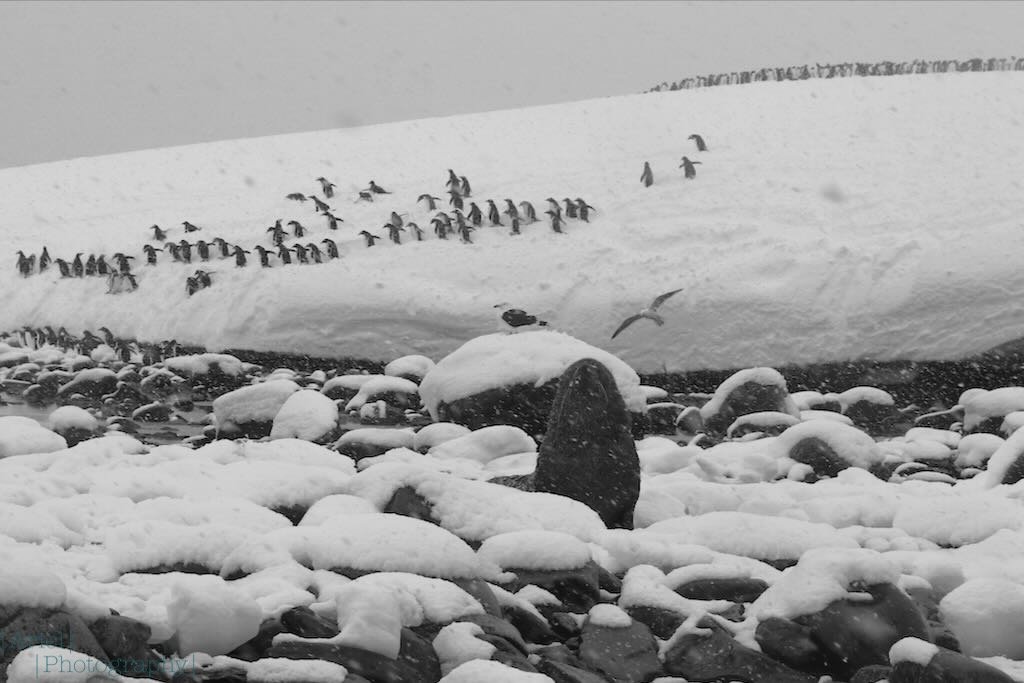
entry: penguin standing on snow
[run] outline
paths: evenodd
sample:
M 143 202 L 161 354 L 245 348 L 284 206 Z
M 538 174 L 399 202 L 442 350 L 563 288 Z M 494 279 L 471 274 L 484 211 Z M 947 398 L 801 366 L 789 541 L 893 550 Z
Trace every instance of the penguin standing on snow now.
M 464 223 L 462 223 L 459 227 L 458 231 L 462 242 L 471 244 L 473 243 L 471 239 L 470 234 L 474 229 L 474 228 Z
M 109 266 L 105 261 L 105 257 L 101 254 L 97 259 L 96 266 L 98 275 L 106 275 L 112 272 Z
M 192 245 L 183 238 L 178 244 L 180 252 L 182 259 L 187 263 L 191 263 L 191 249 Z
M 568 198 L 564 198 L 565 211 L 568 218 L 577 218 L 577 205 L 573 201 Z
M 217 237 L 211 242 L 218 247 L 221 258 L 226 258 L 231 254 L 230 246 L 222 237 Z
M 119 252 L 113 256 L 117 264 L 118 272 L 123 275 L 129 273 L 130 267 L 129 260 L 134 260 L 135 256 L 127 256 Z
M 167 235 L 165 231 L 161 229 L 158 225 L 153 225 L 150 229 L 154 231 L 154 235 L 153 239 L 159 241 L 166 241 Z
M 176 243 L 170 242 L 166 242 L 164 246 L 164 250 L 170 253 L 174 261 L 181 261 L 180 249 Z
M 333 190 L 336 186 L 336 185 L 330 182 L 323 177 L 318 177 L 316 180 L 321 184 L 322 192 L 326 198 L 332 198 L 334 193 Z
M 71 270 L 69 265 L 67 261 L 61 258 L 58 258 L 54 260 L 57 264 L 62 277 L 64 278 L 71 277 Z
M 475 202 L 470 202 L 470 209 L 467 215 L 467 217 L 474 226 L 479 227 L 482 222 L 482 214 L 481 210 Z
M 157 256 L 158 250 L 151 245 L 147 244 L 143 246 L 143 250 L 146 255 L 148 265 L 157 265 Z
M 511 235 L 521 235 L 520 226 L 520 219 L 517 215 L 511 217 Z
M 471 197 L 471 189 L 470 184 L 468 180 L 465 176 L 460 176 L 460 185 L 459 190 L 461 194 L 465 197 Z
M 649 162 L 645 161 L 641 177 L 641 181 L 645 187 L 649 187 L 654 183 L 653 173 L 650 166 Z
M 304 227 L 298 221 L 292 220 L 287 223 L 288 226 L 292 227 L 294 236 L 297 238 L 301 238 L 304 237 L 306 231 Z
M 437 218 L 431 219 L 431 224 L 437 237 L 440 239 L 447 239 L 448 230 L 444 222 Z
M 431 211 L 436 211 L 436 202 L 441 200 L 438 198 L 426 193 L 420 195 L 417 199 L 417 201 L 425 201 L 427 204 L 427 209 Z
M 589 222 L 589 211 L 595 210 L 594 206 L 590 206 L 585 200 L 577 197 L 576 202 L 577 211 L 579 218 L 585 222 Z
M 330 211 L 331 207 L 327 204 L 314 196 L 309 197 L 314 203 L 316 211 L 320 213 L 325 213 Z
M 423 237 L 424 231 L 414 222 L 410 222 L 406 224 L 408 228 L 412 231 L 417 241 L 423 241 Z
M 316 244 L 311 242 L 306 245 L 306 247 L 310 256 L 316 264 L 323 264 L 322 252 Z
M 325 250 L 328 258 L 333 259 L 339 258 L 339 252 L 336 244 L 332 239 L 325 238 L 320 241 L 325 246 Z
M 404 232 L 406 230 L 404 228 L 390 223 L 388 223 L 383 226 L 388 230 L 390 240 L 397 244 L 401 244 L 401 239 L 400 232 Z
M 27 277 L 31 274 L 31 263 L 29 259 L 22 250 L 17 250 L 17 269 L 22 276 Z
M 460 185 L 459 177 L 452 169 L 448 169 L 449 176 L 447 181 L 446 186 L 452 189 L 457 190 L 459 189 Z
M 404 221 L 400 215 L 393 211 L 392 211 L 389 222 L 393 225 L 397 227 L 403 227 Z
M 261 266 L 265 268 L 271 267 L 269 261 L 269 256 L 270 252 L 265 248 L 261 245 L 256 245 L 254 248 L 257 252 L 260 260 Z
M 550 216 L 552 230 L 557 233 L 563 233 L 562 227 L 564 226 L 564 221 L 560 213 L 549 210 L 549 211 L 544 212 Z
M 338 230 L 338 222 L 344 222 L 343 219 L 338 218 L 328 211 L 323 213 L 328 222 L 328 226 L 330 230 Z
M 284 265 L 288 265 L 292 263 L 291 252 L 288 247 L 287 247 L 282 244 L 278 244 L 277 254 Z
M 96 256 L 91 254 L 86 261 L 85 264 L 84 274 L 87 276 L 96 275 Z
M 538 220 L 535 209 L 529 201 L 522 201 L 519 205 L 520 209 L 522 210 L 526 220 L 530 223 L 537 222 Z
M 684 174 L 686 179 L 692 179 L 696 177 L 696 172 L 695 165 L 703 163 L 698 161 L 696 162 L 691 161 L 685 156 L 683 156 L 680 168 L 684 168 Z
M 199 286 L 195 278 L 190 276 L 186 278 L 186 290 L 187 296 L 191 297 L 193 295 L 199 290 Z
M 380 239 L 380 237 L 372 234 L 365 230 L 362 230 L 359 234 L 364 236 L 366 243 L 366 247 L 372 247 L 376 241 Z
M 84 271 L 84 265 L 82 259 L 82 254 L 80 251 L 75 257 L 72 263 L 71 269 L 74 277 L 83 277 Z
M 48 252 L 47 247 L 44 246 L 39 258 L 38 262 L 39 272 L 41 273 L 47 269 L 52 260 Z
M 283 243 L 285 232 L 281 226 L 281 222 L 279 219 L 275 225 L 265 230 L 272 233 L 272 241 L 276 246 L 280 247 Z
M 460 210 L 464 207 L 462 196 L 460 193 L 454 190 L 450 190 L 449 193 L 450 197 L 449 202 L 450 206 Z
M 247 265 L 247 261 L 245 255 L 251 253 L 251 252 L 245 250 L 240 246 L 236 245 L 232 253 L 235 259 L 236 267 L 243 267 Z
M 500 217 L 500 213 L 494 201 L 490 199 L 487 200 L 488 208 L 488 219 L 492 226 L 500 226 L 502 225 Z
M 506 208 L 504 212 L 507 215 L 511 218 L 518 218 L 518 211 L 514 203 L 511 199 L 505 199 L 506 204 Z
M 209 244 L 202 240 L 198 240 L 195 246 L 197 252 L 199 256 L 202 261 L 208 261 L 210 256 L 209 248 Z
M 306 247 L 301 244 L 294 244 L 292 248 L 296 256 L 297 261 L 302 264 L 309 264 L 308 256 Z
M 708 149 L 704 140 L 701 135 L 697 134 L 692 134 L 687 138 L 693 140 L 697 146 L 697 150 L 702 152 Z

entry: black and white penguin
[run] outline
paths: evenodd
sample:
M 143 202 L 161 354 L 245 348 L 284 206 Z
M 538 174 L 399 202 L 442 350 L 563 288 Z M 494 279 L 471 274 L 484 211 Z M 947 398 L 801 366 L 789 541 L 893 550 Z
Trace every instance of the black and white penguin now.
M 520 201 L 519 206 L 522 211 L 525 218 L 529 223 L 537 222 L 538 220 L 535 209 L 529 201 Z
M 577 212 L 580 219 L 586 222 L 589 222 L 589 212 L 596 209 L 585 201 L 581 198 L 576 198 L 576 202 Z
M 551 197 L 550 197 L 545 200 L 549 203 L 550 210 L 556 212 L 561 216 L 561 206 L 557 200 Z
M 26 254 L 21 250 L 17 250 L 17 269 L 23 277 L 28 277 L 32 271 L 32 262 Z
M 116 261 L 118 272 L 122 274 L 127 274 L 130 270 L 129 260 L 134 260 L 135 256 L 128 256 L 119 252 L 112 257 Z
M 231 251 L 230 246 L 222 237 L 217 237 L 211 242 L 218 247 L 221 258 L 226 258 L 230 255 Z
M 577 218 L 577 206 L 572 200 L 568 198 L 564 198 L 563 203 L 564 201 L 566 216 L 569 218 Z
M 97 259 L 97 274 L 103 276 L 108 274 L 113 271 L 111 269 L 106 262 L 104 256 L 100 255 Z
M 509 326 L 514 329 L 533 326 L 543 327 L 548 325 L 547 321 L 539 320 L 536 316 L 531 315 L 520 309 L 508 308 L 506 303 L 494 305 L 494 308 L 504 309 L 501 314 L 501 319 Z
M 254 248 L 258 254 L 259 260 L 260 258 L 261 267 L 268 268 L 266 267 L 271 267 L 269 261 L 269 256 L 270 252 L 265 248 L 261 245 L 255 245 Z
M 460 186 L 460 181 L 458 176 L 452 169 L 448 169 L 449 176 L 446 185 L 448 187 L 455 190 L 458 190 Z
M 309 264 L 308 256 L 306 247 L 301 244 L 294 244 L 292 247 L 292 251 L 295 253 L 297 261 L 302 264 Z
M 473 244 L 470 234 L 474 229 L 474 228 L 464 223 L 459 226 L 458 231 L 460 236 L 461 242 Z
M 359 234 L 364 236 L 366 243 L 366 247 L 372 247 L 376 241 L 380 239 L 380 237 L 372 234 L 365 230 L 362 230 Z
M 420 195 L 417 199 L 418 202 L 425 201 L 427 205 L 427 209 L 431 211 L 436 210 L 436 202 L 441 200 L 439 197 L 434 197 L 428 193 Z
M 507 215 L 511 218 L 517 218 L 519 214 L 517 209 L 514 203 L 511 199 L 505 199 L 506 204 L 506 208 L 504 212 Z
M 164 250 L 169 251 L 174 261 L 181 261 L 180 249 L 176 243 L 170 242 L 166 242 L 164 246 Z
M 246 254 L 252 253 L 245 250 L 240 246 L 236 245 L 232 252 L 232 256 L 234 256 L 236 264 L 236 267 L 243 267 L 247 265 Z
M 58 267 L 62 277 L 71 277 L 71 270 L 70 266 L 67 261 L 61 258 L 54 259 Z
M 343 219 L 338 218 L 332 213 L 328 211 L 323 214 L 328 222 L 328 228 L 331 230 L 338 230 L 338 222 L 344 222 Z
M 323 263 L 322 253 L 320 249 L 316 244 L 311 242 L 306 245 L 307 250 L 314 263 L 319 264 Z
M 52 261 L 52 259 L 49 254 L 47 248 L 45 245 L 39 257 L 38 264 L 38 268 L 40 273 L 44 272 L 48 267 Z
M 370 180 L 368 190 L 375 194 L 391 194 L 391 192 L 384 189 L 376 184 L 374 180 Z
M 414 222 L 410 222 L 406 224 L 407 228 L 412 231 L 417 241 L 423 241 L 423 237 L 424 231 Z
M 316 180 L 321 184 L 321 188 L 323 193 L 326 198 L 332 198 L 334 193 L 333 191 L 336 185 L 330 182 L 323 177 L 318 177 Z
M 461 210 L 464 206 L 462 196 L 458 192 L 454 191 L 449 191 L 450 198 L 449 201 L 450 206 Z
M 85 263 L 84 270 L 84 274 L 87 276 L 91 276 L 96 274 L 96 259 L 95 255 L 90 254 Z
M 482 222 L 482 211 L 475 202 L 470 202 L 470 209 L 467 215 L 467 217 L 473 225 L 479 227 Z
M 433 227 L 434 232 L 438 238 L 443 239 L 447 239 L 448 230 L 446 224 L 438 218 L 431 219 L 431 224 Z
M 306 230 L 298 221 L 292 220 L 288 221 L 287 225 L 291 227 L 293 231 L 293 235 L 297 238 L 301 238 L 305 236 Z
M 334 259 L 339 258 L 339 252 L 336 244 L 332 239 L 325 238 L 320 241 L 325 246 L 325 250 L 327 255 L 330 259 Z
M 708 149 L 704 140 L 702 136 L 698 134 L 692 134 L 687 138 L 693 140 L 697 146 L 697 150 L 702 152 Z
M 82 260 L 82 254 L 80 251 L 75 257 L 72 263 L 71 269 L 73 277 L 83 277 L 84 273 L 84 264 Z
M 384 228 L 388 230 L 390 240 L 397 244 L 401 244 L 401 239 L 400 232 L 404 232 L 406 230 L 402 227 L 398 226 L 391 223 L 384 224 Z
M 157 256 L 158 250 L 151 245 L 147 244 L 143 246 L 143 250 L 146 255 L 148 265 L 157 265 Z
M 650 166 L 649 162 L 645 161 L 641 177 L 641 181 L 645 187 L 649 187 L 654 183 L 653 173 Z
M 187 240 L 183 239 L 178 242 L 179 252 L 182 260 L 187 263 L 191 263 L 191 250 L 192 246 Z
M 331 208 L 328 204 L 322 201 L 314 196 L 309 197 L 314 203 L 316 211 L 322 213 L 329 212 Z
M 280 220 L 273 226 L 269 227 L 266 231 L 272 233 L 271 238 L 273 243 L 277 246 L 282 246 L 286 233 L 280 224 Z
M 297 193 L 291 193 L 286 195 L 286 199 L 304 202 L 308 199 L 305 194 L 296 192 Z
M 282 244 L 278 245 L 277 254 L 280 259 L 284 265 L 288 265 L 292 263 L 291 252 L 288 247 L 287 247 Z
M 208 287 L 212 285 L 212 281 L 210 277 L 210 272 L 206 271 L 200 269 L 195 271 L 194 276 L 198 284 L 202 287 Z
M 549 210 L 544 213 L 550 216 L 552 230 L 557 233 L 563 233 L 562 227 L 564 226 L 564 220 L 559 212 Z
M 487 200 L 488 208 L 488 219 L 493 227 L 502 225 L 500 217 L 500 213 L 494 201 L 490 199 Z
M 392 210 L 389 222 L 393 225 L 397 227 L 403 227 L 404 223 L 403 219 L 400 215 L 393 211 Z
M 184 227 L 186 233 L 195 232 L 201 230 L 201 228 L 185 220 L 182 224 Z
M 471 189 L 470 184 L 468 180 L 465 176 L 460 176 L 460 185 L 459 190 L 463 197 L 471 197 Z
M 685 156 L 683 156 L 681 161 L 680 168 L 684 168 L 684 174 L 686 179 L 692 179 L 696 177 L 696 172 L 695 165 L 703 163 L 699 161 L 694 162 L 690 160 Z
M 154 231 L 154 235 L 153 239 L 159 241 L 166 241 L 167 235 L 165 231 L 161 229 L 158 225 L 153 225 L 150 229 Z
M 203 240 L 199 239 L 196 243 L 195 246 L 197 253 L 202 261 L 208 261 L 210 256 L 209 246 L 211 246 Z
M 520 218 L 516 215 L 511 217 L 511 235 L 517 235 L 521 234 L 520 225 Z
M 200 287 L 197 281 L 194 277 L 190 276 L 186 278 L 186 294 L 190 297 L 196 293 Z

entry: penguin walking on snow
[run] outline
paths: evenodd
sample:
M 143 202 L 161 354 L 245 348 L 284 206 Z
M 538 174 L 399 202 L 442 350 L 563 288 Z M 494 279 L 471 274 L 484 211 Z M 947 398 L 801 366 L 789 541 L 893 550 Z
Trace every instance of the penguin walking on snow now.
M 400 232 L 404 232 L 406 230 L 403 227 L 388 223 L 383 226 L 388 230 L 390 240 L 397 244 L 401 244 L 401 239 Z
M 441 200 L 439 198 L 431 195 L 427 193 L 420 195 L 417 199 L 417 201 L 425 201 L 427 205 L 427 209 L 431 211 L 436 211 L 436 202 Z
M 84 273 L 84 264 L 82 260 L 82 254 L 80 251 L 75 257 L 72 263 L 72 273 L 74 277 L 83 277 Z
M 201 228 L 185 220 L 182 224 L 184 227 L 186 233 L 195 232 L 201 230 Z
M 507 215 L 511 218 L 518 218 L 518 211 L 514 203 L 511 199 L 505 199 L 506 204 L 506 208 L 504 212 Z
M 511 235 L 521 235 L 520 224 L 520 219 L 518 215 L 511 217 Z
M 535 209 L 529 201 L 522 201 L 519 205 L 520 209 L 522 210 L 525 218 L 529 223 L 537 222 L 538 220 Z
M 467 217 L 474 226 L 479 227 L 482 222 L 482 212 L 478 205 L 474 202 L 470 202 L 470 209 L 467 215 Z
M 334 194 L 333 190 L 337 186 L 323 177 L 318 177 L 316 180 L 321 184 L 322 192 L 326 198 L 332 198 Z
M 49 254 L 47 248 L 45 245 L 39 257 L 38 264 L 39 271 L 40 273 L 44 272 L 52 261 L 52 259 Z
M 332 239 L 325 238 L 320 241 L 324 244 L 326 253 L 329 259 L 334 259 L 339 258 L 339 252 L 336 244 Z
M 414 222 L 410 222 L 406 224 L 409 229 L 413 232 L 417 241 L 423 241 L 423 237 L 424 231 Z
M 197 252 L 199 256 L 202 261 L 208 261 L 210 256 L 209 247 L 210 245 L 203 240 L 198 240 L 195 246 Z
M 566 216 L 569 218 L 577 218 L 577 205 L 573 201 L 568 198 L 564 198 L 563 203 L 564 201 Z
M 292 263 L 291 252 L 288 248 L 282 244 L 278 245 L 277 254 L 280 259 L 284 265 L 289 265 Z
M 437 218 L 431 219 L 431 225 L 433 226 L 434 232 L 439 239 L 447 239 L 448 229 L 444 222 Z
M 179 262 L 182 260 L 181 257 L 180 250 L 177 244 L 173 242 L 166 242 L 163 249 L 171 254 L 173 260 Z
M 276 224 L 265 231 L 272 233 L 272 242 L 279 247 L 283 244 L 283 240 L 286 233 L 281 226 L 281 222 L 279 219 Z
M 380 239 L 380 237 L 372 234 L 365 230 L 362 230 L 359 234 L 364 236 L 366 242 L 366 246 L 370 247 L 374 246 L 375 242 Z
M 316 244 L 311 242 L 306 245 L 307 250 L 310 256 L 315 264 L 322 264 L 323 262 L 322 253 L 320 249 Z
M 649 187 L 654 183 L 653 173 L 650 166 L 649 162 L 645 161 L 641 177 L 641 181 L 645 187 Z
M 85 264 L 84 274 L 87 276 L 96 275 L 96 256 L 91 254 L 86 261 Z
M 449 203 L 451 207 L 462 210 L 464 205 L 462 197 L 463 196 L 456 191 L 452 190 L 448 192 L 450 196 Z
M 595 210 L 594 206 L 590 206 L 585 200 L 577 197 L 576 202 L 577 211 L 579 218 L 585 222 L 589 222 L 589 211 Z
M 494 201 L 490 199 L 487 200 L 488 208 L 488 219 L 492 226 L 500 226 L 502 225 L 499 211 Z
M 69 265 L 67 261 L 61 258 L 54 259 L 57 264 L 62 278 L 66 278 L 71 277 L 71 270 Z
M 328 226 L 330 230 L 338 230 L 338 222 L 344 222 L 343 220 L 337 217 L 328 211 L 323 213 L 328 222 Z
M 690 160 L 685 156 L 683 156 L 680 168 L 684 168 L 684 174 L 686 179 L 692 179 L 696 177 L 696 172 L 695 165 L 703 163 L 699 161 L 694 162 Z
M 550 216 L 552 230 L 557 233 L 563 233 L 562 227 L 564 226 L 564 220 L 559 212 L 549 211 L 544 212 Z
M 693 140 L 697 146 L 697 150 L 702 152 L 708 149 L 704 140 L 701 135 L 697 134 L 692 134 L 687 138 Z
M 148 265 L 157 265 L 157 256 L 158 250 L 151 245 L 147 244 L 143 246 L 143 250 L 145 253 Z
M 446 181 L 446 186 L 452 189 L 458 190 L 460 186 L 460 182 L 459 177 L 452 169 L 448 169 L 448 173 L 449 175 L 447 183 Z
M 191 249 L 192 245 L 183 238 L 178 244 L 180 252 L 182 259 L 187 263 L 191 263 Z
M 107 275 L 111 272 L 111 269 L 105 261 L 105 257 L 101 254 L 97 259 L 96 263 L 97 273 L 99 275 Z
M 217 237 L 211 242 L 218 247 L 221 258 L 226 258 L 231 254 L 230 246 L 222 237 Z
M 232 253 L 235 259 L 236 267 L 243 267 L 247 265 L 247 261 L 245 255 L 251 253 L 251 252 L 245 250 L 240 246 L 236 245 Z
M 286 224 L 293 228 L 293 233 L 296 238 L 301 238 L 305 236 L 306 230 L 298 221 L 292 220 Z
M 166 241 L 167 235 L 165 231 L 161 229 L 158 225 L 153 225 L 150 229 L 154 231 L 154 235 L 153 239 L 159 241 Z
M 294 244 L 292 248 L 296 256 L 296 260 L 301 264 L 309 264 L 308 255 L 308 250 L 301 244 Z
M 464 197 L 471 197 L 471 189 L 470 184 L 468 180 L 465 176 L 460 176 L 460 186 L 459 190 Z
M 381 187 L 376 184 L 374 180 L 370 180 L 368 190 L 375 194 L 391 194 L 392 192 L 388 191 Z
M 458 231 L 462 242 L 471 244 L 473 243 L 470 234 L 474 229 L 474 228 L 464 223 L 462 223 L 459 227 Z
M 269 261 L 269 256 L 270 252 L 265 248 L 261 245 L 257 245 L 253 248 L 257 251 L 261 266 L 265 268 L 271 267 Z
M 393 211 L 392 211 L 389 222 L 393 225 L 397 227 L 403 227 L 404 221 L 400 215 Z
M 314 202 L 315 210 L 319 213 L 325 213 L 330 211 L 331 207 L 326 203 L 314 196 L 311 196 L 310 199 Z

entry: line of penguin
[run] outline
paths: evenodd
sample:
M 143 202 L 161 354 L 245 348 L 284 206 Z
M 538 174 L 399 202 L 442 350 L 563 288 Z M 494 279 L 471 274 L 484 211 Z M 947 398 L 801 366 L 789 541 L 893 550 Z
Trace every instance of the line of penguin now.
M 33 327 L 26 325 L 19 329 L 0 333 L 0 341 L 14 341 L 22 348 L 38 349 L 47 345 L 88 356 L 98 347 L 105 344 L 115 351 L 121 361 L 128 362 L 134 356 L 142 356 L 145 364 L 150 364 L 179 355 L 184 350 L 175 339 L 151 343 L 140 342 L 135 339 L 115 336 L 107 327 L 98 327 L 101 337 L 86 329 L 79 338 L 73 335 L 62 326 L 55 331 L 51 326 Z

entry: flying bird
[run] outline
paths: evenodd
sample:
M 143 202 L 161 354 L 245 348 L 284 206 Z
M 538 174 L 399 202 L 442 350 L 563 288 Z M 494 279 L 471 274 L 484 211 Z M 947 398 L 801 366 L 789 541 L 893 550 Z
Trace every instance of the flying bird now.
M 653 300 L 649 307 L 642 309 L 640 312 L 625 319 L 611 337 L 613 339 L 633 323 L 642 318 L 647 318 L 653 321 L 659 326 L 664 325 L 664 319 L 656 313 L 659 307 L 670 297 L 682 290 L 676 289 L 660 295 Z

